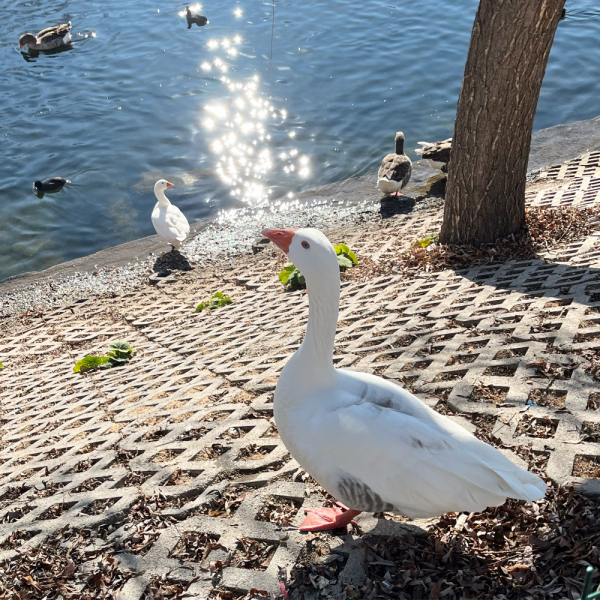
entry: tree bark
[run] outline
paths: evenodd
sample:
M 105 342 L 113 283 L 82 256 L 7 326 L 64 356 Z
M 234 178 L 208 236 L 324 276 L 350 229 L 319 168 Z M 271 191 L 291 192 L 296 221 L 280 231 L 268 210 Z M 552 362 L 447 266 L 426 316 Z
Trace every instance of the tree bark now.
M 525 191 L 527 167 L 534 117 L 548 58 L 565 0 L 480 0 L 474 24 L 458 106 L 448 178 L 443 223 L 440 236 L 441 243 L 489 243 L 520 231 L 525 223 Z

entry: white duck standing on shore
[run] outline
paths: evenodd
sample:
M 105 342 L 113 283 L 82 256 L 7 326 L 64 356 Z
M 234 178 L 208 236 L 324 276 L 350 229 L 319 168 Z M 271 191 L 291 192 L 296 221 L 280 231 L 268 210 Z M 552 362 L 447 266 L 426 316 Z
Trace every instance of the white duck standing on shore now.
M 29 33 L 22 35 L 19 41 L 21 50 L 26 44 L 28 49 L 33 51 L 46 50 L 51 50 L 71 43 L 71 22 L 68 23 L 50 27 L 41 31 L 36 35 Z
M 188 237 L 190 230 L 189 223 L 181 210 L 171 203 L 164 193 L 168 187 L 173 187 L 173 184 L 163 179 L 157 181 L 154 187 L 154 192 L 158 201 L 153 210 L 152 215 L 152 223 L 159 237 L 168 243 L 172 246 L 172 251 L 179 250 L 181 243 Z
M 539 477 L 516 466 L 495 448 L 479 440 L 460 426 L 432 409 L 410 393 L 391 382 L 370 374 L 333 368 L 333 348 L 338 318 L 340 291 L 339 266 L 334 248 L 322 232 L 309 228 L 294 230 L 265 229 L 262 233 L 279 247 L 305 276 L 310 302 L 309 317 L 306 336 L 300 347 L 284 367 L 276 387 L 274 402 L 274 414 L 281 439 L 297 462 L 330 493 L 342 502 L 341 507 L 308 510 L 300 531 L 330 530 L 346 525 L 361 512 L 394 511 L 412 518 L 434 517 L 449 511 L 480 511 L 489 506 L 502 505 L 508 497 L 532 501 L 544 497 L 546 485 Z
M 382 191 L 385 195 L 400 195 L 400 190 L 406 186 L 410 179 L 412 171 L 412 164 L 410 158 L 404 154 L 404 147 L 405 137 L 403 132 L 397 132 L 395 138 L 395 153 L 390 153 L 383 158 L 378 174 L 378 179 L 376 187 Z

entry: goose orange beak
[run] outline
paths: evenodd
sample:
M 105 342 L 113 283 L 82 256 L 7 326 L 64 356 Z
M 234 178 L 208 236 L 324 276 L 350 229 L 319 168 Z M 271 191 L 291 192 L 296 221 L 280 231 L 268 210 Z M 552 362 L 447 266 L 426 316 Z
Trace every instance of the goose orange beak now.
M 172 187 L 175 185 L 171 183 L 169 183 L 171 182 L 166 182 L 167 187 Z
M 262 231 L 262 235 L 269 239 L 285 253 L 287 254 L 289 251 L 289 247 L 295 234 L 296 230 L 294 229 L 265 229 Z

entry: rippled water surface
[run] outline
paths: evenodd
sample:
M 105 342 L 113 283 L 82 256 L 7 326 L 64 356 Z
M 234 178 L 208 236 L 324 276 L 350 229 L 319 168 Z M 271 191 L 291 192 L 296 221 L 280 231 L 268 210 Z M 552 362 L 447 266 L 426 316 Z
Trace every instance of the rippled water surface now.
M 8 2 L 0 31 L 0 142 L 0 279 L 29 270 L 37 270 L 152 233 L 153 182 L 164 176 L 175 184 L 169 196 L 192 221 L 214 217 L 235 218 L 233 208 L 261 209 L 282 196 L 293 202 L 295 191 L 375 171 L 383 154 L 391 150 L 396 129 L 405 131 L 411 156 L 418 140 L 439 139 L 450 136 L 477 0 L 400 0 L 292 1 L 258 2 L 205 0 L 200 9 L 210 20 L 208 26 L 187 28 L 183 3 L 164 1 L 81 0 Z M 600 91 L 600 61 L 593 51 L 600 36 L 600 11 L 593 0 L 569 0 L 567 19 L 559 25 L 536 117 L 535 129 L 597 116 Z M 64 52 L 32 56 L 18 52 L 18 35 L 72 20 L 74 47 Z M 57 175 L 73 181 L 60 192 L 39 198 L 31 189 L 34 180 Z

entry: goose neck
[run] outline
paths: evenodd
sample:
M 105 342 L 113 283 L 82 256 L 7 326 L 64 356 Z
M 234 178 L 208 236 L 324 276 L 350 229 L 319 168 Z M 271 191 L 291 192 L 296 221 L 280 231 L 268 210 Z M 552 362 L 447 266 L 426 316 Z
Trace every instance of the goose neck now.
M 158 201 L 158 205 L 163 208 L 167 207 L 171 204 L 168 198 L 165 196 L 164 191 L 160 190 L 156 190 L 155 195 Z
M 399 155 L 403 155 L 404 153 L 404 138 L 397 138 L 395 142 L 395 144 L 396 148 L 395 153 Z
M 319 375 L 332 375 L 334 371 L 333 362 L 333 351 L 339 311 L 339 282 L 336 290 L 331 289 L 317 290 L 309 288 L 308 292 L 309 298 L 309 316 L 306 335 L 304 340 L 297 353 L 297 369 L 305 376 L 313 379 Z

